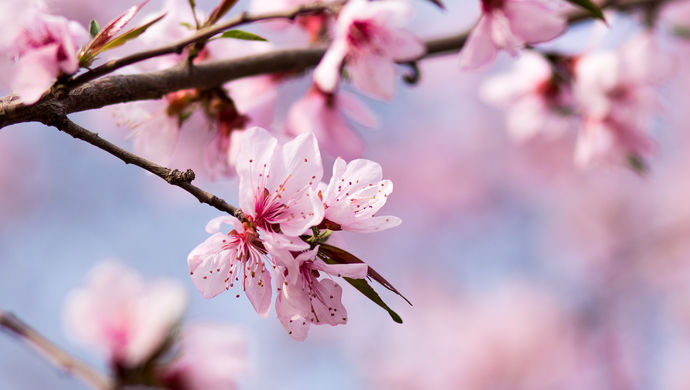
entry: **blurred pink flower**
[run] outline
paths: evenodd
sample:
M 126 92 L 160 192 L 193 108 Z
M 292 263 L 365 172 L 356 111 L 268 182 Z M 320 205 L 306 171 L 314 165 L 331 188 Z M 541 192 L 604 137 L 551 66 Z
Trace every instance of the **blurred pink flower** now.
M 673 62 L 669 56 L 658 48 L 654 36 L 650 33 L 643 33 L 633 38 L 617 52 L 610 51 L 588 54 L 578 59 L 575 65 L 575 81 L 574 92 L 584 124 L 577 142 L 575 160 L 578 165 L 586 166 L 595 161 L 608 160 L 621 160 L 632 157 L 644 159 L 653 151 L 653 144 L 647 133 L 654 115 L 659 106 L 657 102 L 653 87 L 669 77 L 673 69 Z
M 82 26 L 61 16 L 47 14 L 41 2 L 34 2 L 21 11 L 27 14 L 14 20 L 16 13 L 7 13 L 2 9 L 2 22 L 11 38 L 2 40 L 3 45 L 1 49 L 11 58 L 16 56 L 16 62 L 9 68 L 12 73 L 9 79 L 10 87 L 21 98 L 24 103 L 29 104 L 35 103 L 60 75 L 70 75 L 76 73 L 79 68 L 79 60 L 77 54 L 80 45 L 88 39 L 88 34 Z M 12 11 L 12 5 L 3 5 L 9 7 Z
M 327 227 L 332 223 L 336 224 L 343 230 L 365 233 L 383 230 L 398 226 L 402 222 L 400 218 L 393 216 L 374 216 L 385 205 L 387 198 L 393 190 L 393 183 L 389 180 L 383 180 L 382 168 L 378 163 L 364 159 L 358 159 L 347 163 L 339 157 L 335 162 L 333 168 L 333 174 L 328 185 L 323 185 L 321 195 L 323 199 Z
M 282 145 L 278 145 L 277 139 L 261 128 L 256 127 L 249 130 L 244 134 L 237 158 L 237 172 L 240 179 L 239 188 L 240 194 L 239 201 L 241 209 L 258 227 L 266 231 L 275 231 L 278 227 L 283 234 L 290 236 L 299 236 L 311 227 L 319 224 L 324 216 L 323 205 L 316 193 L 316 188 L 323 174 L 321 156 L 317 142 L 313 134 L 304 134 Z
M 482 293 L 469 299 L 458 299 L 446 294 L 438 295 L 436 285 L 425 286 L 416 297 L 426 303 L 416 306 L 417 314 L 408 320 L 405 329 L 390 331 L 377 329 L 375 346 L 360 352 L 365 358 L 358 361 L 376 388 L 412 390 L 421 389 L 461 389 L 484 390 L 508 389 L 519 390 L 549 390 L 604 389 L 592 374 L 592 367 L 585 364 L 583 353 L 587 348 L 573 318 L 550 293 L 522 283 L 509 283 L 496 290 Z
M 353 95 L 344 91 L 340 91 L 336 93 L 324 93 L 314 87 L 301 99 L 293 104 L 288 114 L 286 128 L 288 134 L 296 136 L 305 133 L 314 133 L 322 148 L 332 156 L 341 156 L 348 159 L 361 157 L 364 150 L 363 142 L 347 123 L 346 117 L 354 122 L 367 127 L 374 128 L 379 127 L 379 121 L 375 114 L 362 102 Z
M 352 0 L 347 3 L 338 16 L 334 40 L 314 72 L 314 81 L 321 90 L 331 93 L 336 89 L 340 78 L 341 66 L 345 62 L 354 86 L 360 91 L 372 97 L 387 100 L 392 100 L 395 84 L 395 61 L 412 60 L 422 55 L 426 50 L 422 41 L 408 31 L 399 27 L 411 12 L 407 2 L 391 0 L 372 2 L 364 0 Z
M 228 390 L 237 389 L 237 380 L 247 373 L 248 369 L 246 340 L 243 334 L 236 329 L 230 326 L 208 323 L 199 323 L 184 327 L 181 333 L 180 357 L 169 366 L 164 374 L 164 380 L 168 388 L 175 390 Z
M 524 141 L 538 135 L 557 137 L 569 130 L 574 129 L 576 121 L 572 115 L 572 96 L 566 83 L 557 80 L 550 64 L 541 54 L 526 52 L 519 59 L 511 72 L 493 77 L 484 84 L 480 91 L 481 97 L 487 102 L 500 106 L 507 107 L 506 124 L 509 134 L 517 141 Z
M 77 342 L 98 349 L 108 357 L 111 364 L 132 368 L 142 363 L 158 349 L 170 334 L 171 330 L 181 318 L 187 302 L 184 287 L 175 281 L 161 280 L 146 282 L 133 270 L 114 262 L 106 262 L 97 266 L 90 272 L 85 286 L 77 289 L 68 296 L 65 304 L 64 315 L 67 330 Z
M 491 63 L 495 58 L 498 50 L 503 49 L 515 56 L 525 44 L 534 44 L 549 41 L 564 33 L 567 27 L 567 19 L 550 3 L 540 0 L 481 0 L 482 13 L 479 20 L 469 36 L 465 45 L 460 54 L 460 64 L 462 69 L 476 69 Z
M 332 280 L 327 278 L 319 280 L 322 272 L 330 276 L 362 279 L 366 277 L 369 267 L 365 264 L 327 264 L 317 257 L 318 247 L 314 249 L 301 253 L 294 259 L 290 253 L 286 252 L 287 257 L 276 256 L 276 262 L 282 266 L 278 268 L 276 275 L 279 293 L 276 299 L 276 312 L 279 319 L 292 338 L 301 341 L 306 339 L 310 324 L 320 325 L 325 324 L 334 325 L 345 324 L 347 320 L 347 312 L 341 301 L 342 293 L 342 287 Z

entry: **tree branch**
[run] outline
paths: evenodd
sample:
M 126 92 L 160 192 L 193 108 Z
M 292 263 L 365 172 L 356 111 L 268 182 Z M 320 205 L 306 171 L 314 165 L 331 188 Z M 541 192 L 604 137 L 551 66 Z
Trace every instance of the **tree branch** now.
M 241 210 L 231 205 L 221 198 L 205 191 L 191 184 L 195 177 L 194 173 L 190 168 L 184 172 L 174 169 L 167 168 L 145 159 L 119 147 L 102 138 L 96 133 L 90 131 L 74 123 L 65 116 L 54 116 L 53 118 L 45 122 L 46 125 L 52 126 L 76 138 L 84 141 L 103 150 L 120 159 L 127 164 L 132 164 L 142 168 L 152 173 L 161 178 L 170 184 L 181 188 L 188 192 L 198 199 L 199 202 L 207 204 L 221 211 L 226 212 L 240 219 L 243 217 Z
M 288 19 L 293 20 L 298 16 L 308 14 L 328 12 L 334 12 L 336 8 L 343 4 L 337 3 L 331 3 L 327 4 L 319 3 L 313 3 L 299 6 L 287 11 L 250 15 L 244 12 L 232 19 L 225 22 L 216 24 L 207 28 L 198 31 L 190 37 L 174 43 L 154 49 L 140 52 L 115 60 L 109 61 L 98 67 L 74 78 L 66 84 L 68 89 L 72 89 L 89 81 L 94 80 L 121 68 L 138 62 L 167 54 L 182 53 L 185 47 L 195 43 L 204 42 L 216 35 L 231 28 L 244 24 L 275 19 Z
M 80 360 L 63 350 L 11 313 L 0 310 L 0 327 L 23 339 L 42 354 L 54 364 L 66 372 L 76 376 L 95 388 L 106 390 L 113 387 L 109 380 Z
M 186 62 L 161 71 L 129 75 L 114 75 L 95 79 L 73 89 L 46 96 L 33 105 L 25 105 L 19 101 L 18 97 L 11 95 L 0 99 L 0 129 L 9 125 L 25 122 L 36 121 L 44 123 L 56 115 L 65 115 L 76 112 L 104 107 L 110 105 L 141 100 L 158 99 L 169 93 L 190 88 L 211 88 L 236 79 L 267 74 L 304 71 L 318 64 L 326 49 L 325 47 L 280 50 L 246 57 L 207 62 L 190 66 Z M 464 45 L 469 33 L 468 31 L 459 34 L 425 41 L 427 53 L 416 61 L 441 54 L 458 52 Z M 611 8 L 626 12 L 630 12 L 647 6 L 651 3 L 668 3 L 678 0 L 635 0 L 624 2 L 610 0 L 601 8 Z M 573 24 L 592 19 L 588 13 L 577 12 L 569 16 L 569 23 Z

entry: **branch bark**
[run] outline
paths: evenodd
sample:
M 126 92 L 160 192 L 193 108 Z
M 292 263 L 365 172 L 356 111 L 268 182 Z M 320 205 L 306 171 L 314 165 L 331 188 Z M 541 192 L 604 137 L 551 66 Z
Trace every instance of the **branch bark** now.
M 207 204 L 221 211 L 226 212 L 240 219 L 243 217 L 241 210 L 231 205 L 221 198 L 205 191 L 191 184 L 195 177 L 194 173 L 190 168 L 184 172 L 175 169 L 171 169 L 154 163 L 117 146 L 102 138 L 96 133 L 90 131 L 74 123 L 65 116 L 54 116 L 53 118 L 45 122 L 46 125 L 52 126 L 76 138 L 84 141 L 105 151 L 121 160 L 127 164 L 132 164 L 142 168 L 152 173 L 161 178 L 170 184 L 181 188 L 191 194 L 199 200 L 199 202 Z
M 0 310 L 0 327 L 23 339 L 42 354 L 54 364 L 63 370 L 78 377 L 95 388 L 105 390 L 112 389 L 113 387 L 109 380 L 105 377 L 80 360 L 66 352 L 11 313 Z
M 326 49 L 325 47 L 279 50 L 262 54 L 192 65 L 184 62 L 168 69 L 154 72 L 129 75 L 110 75 L 92 80 L 66 92 L 57 89 L 57 93 L 46 96 L 33 105 L 23 105 L 16 96 L 10 95 L 0 99 L 0 129 L 13 124 L 34 121 L 46 123 L 53 116 L 100 108 L 110 105 L 141 100 L 158 99 L 169 93 L 190 88 L 211 88 L 236 79 L 260 75 L 304 71 L 318 64 Z M 427 48 L 427 54 L 416 61 L 433 56 L 453 52 L 458 52 L 464 45 L 469 33 L 467 32 L 425 41 Z M 673 2 L 678 0 L 635 0 L 624 2 L 617 0 L 608 0 L 602 8 L 611 8 L 626 12 L 642 9 L 652 4 Z M 588 13 L 577 12 L 569 17 L 570 25 L 592 19 Z M 140 60 L 159 52 L 168 52 L 173 49 L 164 47 L 144 54 L 135 54 L 129 57 Z M 182 42 L 194 42 L 198 37 L 194 36 Z M 130 63 L 135 62 L 130 59 L 124 62 Z M 89 76 L 80 82 L 93 77 Z

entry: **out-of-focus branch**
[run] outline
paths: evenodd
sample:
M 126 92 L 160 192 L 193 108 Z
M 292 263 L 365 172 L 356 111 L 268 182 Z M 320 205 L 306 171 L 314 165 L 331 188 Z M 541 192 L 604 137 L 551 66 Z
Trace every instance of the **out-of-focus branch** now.
M 54 127 L 76 138 L 95 146 L 120 159 L 127 164 L 132 164 L 142 168 L 156 175 L 172 185 L 180 187 L 191 194 L 199 200 L 199 202 L 207 204 L 221 211 L 226 212 L 241 219 L 243 214 L 239 209 L 229 204 L 221 198 L 205 191 L 191 184 L 195 177 L 194 172 L 190 169 L 184 172 L 159 165 L 121 148 L 100 137 L 97 133 L 92 132 L 74 123 L 65 116 L 57 116 L 43 123 Z
M 211 88 L 232 80 L 259 75 L 303 71 L 317 65 L 327 48 L 322 47 L 279 50 L 252 56 L 210 62 L 189 66 L 185 63 L 160 71 L 129 75 L 113 75 L 92 80 L 67 92 L 46 96 L 33 105 L 23 105 L 16 96 L 7 96 L 0 99 L 0 128 L 13 124 L 32 121 L 45 122 L 56 115 L 65 115 L 70 113 L 93 109 L 115 104 L 140 100 L 159 99 L 166 94 L 180 90 L 194 88 Z M 438 55 L 458 52 L 464 45 L 469 33 L 468 31 L 458 34 L 425 41 L 427 53 L 416 61 Z M 634 0 L 630 1 L 608 0 L 603 7 L 627 12 L 644 9 L 652 4 L 658 7 L 662 3 L 667 3 L 678 0 Z M 570 25 L 591 19 L 590 13 L 576 12 L 569 17 Z
M 63 370 L 81 379 L 93 387 L 99 389 L 107 390 L 114 387 L 107 378 L 96 371 L 80 360 L 63 350 L 11 313 L 0 310 L 0 327 L 21 338 L 37 350 L 54 364 Z
M 255 15 L 250 15 L 244 12 L 232 19 L 200 30 L 194 34 L 187 38 L 174 43 L 157 48 L 140 52 L 118 59 L 107 62 L 77 77 L 66 85 L 69 88 L 73 88 L 103 76 L 123 67 L 145 60 L 168 54 L 181 53 L 188 46 L 196 43 L 203 42 L 224 31 L 240 25 L 256 22 L 277 19 L 286 19 L 293 20 L 297 17 L 302 15 L 327 12 L 333 12 L 343 4 L 337 3 L 319 3 L 307 4 L 296 7 L 286 11 L 267 13 Z

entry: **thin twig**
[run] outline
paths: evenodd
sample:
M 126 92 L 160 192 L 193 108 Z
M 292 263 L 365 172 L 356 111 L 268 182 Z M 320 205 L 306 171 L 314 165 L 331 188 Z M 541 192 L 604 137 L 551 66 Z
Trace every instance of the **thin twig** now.
M 66 352 L 11 313 L 0 310 L 0 327 L 23 339 L 58 367 L 65 371 L 78 377 L 95 388 L 106 390 L 113 387 L 109 380 L 82 361 Z
M 191 36 L 187 38 L 174 43 L 157 48 L 140 52 L 118 59 L 107 62 L 87 72 L 76 77 L 71 81 L 66 84 L 66 88 L 71 89 L 90 81 L 103 76 L 123 67 L 145 60 L 169 54 L 180 53 L 189 45 L 206 41 L 216 35 L 229 29 L 241 25 L 261 21 L 277 19 L 288 19 L 292 20 L 301 15 L 326 12 L 331 12 L 337 4 L 333 4 L 314 3 L 299 6 L 286 11 L 267 13 L 256 15 L 250 15 L 244 12 L 232 19 L 225 22 L 216 24 L 208 28 L 200 30 Z
M 241 210 L 231 205 L 221 198 L 205 191 L 191 184 L 195 177 L 194 173 L 190 168 L 184 172 L 175 169 L 171 169 L 157 164 L 141 157 L 117 146 L 102 138 L 96 133 L 90 131 L 74 123 L 65 116 L 56 116 L 51 120 L 44 123 L 47 125 L 52 126 L 76 138 L 95 146 L 120 159 L 127 164 L 132 164 L 142 168 L 152 173 L 161 178 L 170 184 L 181 188 L 188 192 L 198 199 L 199 202 L 207 204 L 221 211 L 226 212 L 240 219 L 243 217 Z

